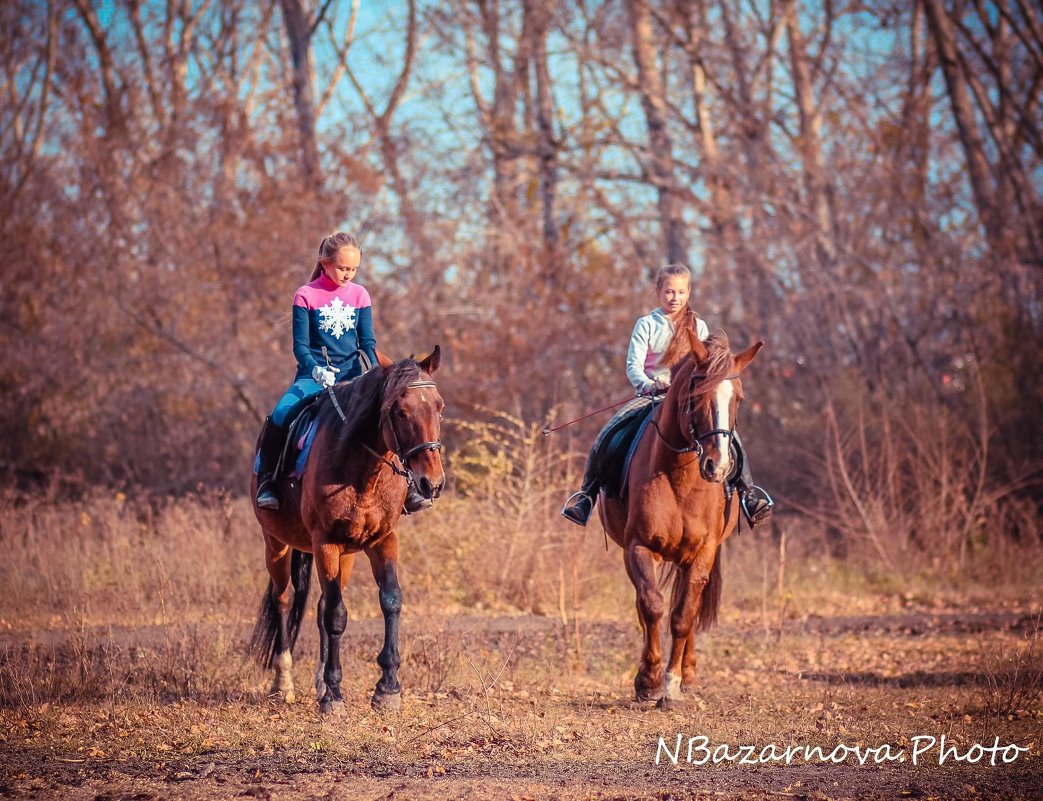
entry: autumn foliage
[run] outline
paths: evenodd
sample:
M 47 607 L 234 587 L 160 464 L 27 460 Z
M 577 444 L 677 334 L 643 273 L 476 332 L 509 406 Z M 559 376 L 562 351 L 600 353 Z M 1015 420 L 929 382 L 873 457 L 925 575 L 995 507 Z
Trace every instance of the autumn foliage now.
M 0 241 L 3 251 L 0 321 L 0 460 L 7 485 L 130 488 L 177 494 L 202 485 L 244 492 L 257 427 L 293 374 L 289 324 L 291 294 L 310 274 L 318 241 L 334 228 L 355 232 L 365 248 L 359 279 L 373 295 L 379 348 L 397 358 L 441 344 L 446 357 L 439 381 L 450 408 L 446 436 L 464 495 L 482 484 L 479 431 L 508 416 L 518 434 L 626 397 L 623 352 L 633 320 L 654 305 L 649 276 L 667 259 L 693 266 L 695 310 L 739 345 L 764 338 L 766 351 L 749 377 L 742 425 L 758 479 L 789 505 L 892 563 L 906 550 L 944 545 L 946 553 L 964 554 L 996 535 L 1038 542 L 1043 431 L 1038 346 L 1042 332 L 1043 19 L 1031 3 L 911 3 L 580 2 L 340 4 L 207 2 L 94 4 L 87 0 L 13 0 L 0 8 Z M 573 476 L 555 459 L 584 452 L 601 419 L 532 445 L 554 469 L 538 479 L 563 493 Z M 524 451 L 500 459 L 522 465 Z

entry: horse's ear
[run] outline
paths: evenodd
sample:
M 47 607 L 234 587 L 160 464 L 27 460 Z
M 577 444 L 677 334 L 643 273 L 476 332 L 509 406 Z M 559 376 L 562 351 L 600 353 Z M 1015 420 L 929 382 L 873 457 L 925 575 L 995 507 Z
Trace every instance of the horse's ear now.
M 689 340 L 692 354 L 698 364 L 705 361 L 709 354 L 708 350 L 702 341 L 692 329 L 688 329 L 687 333 Z
M 440 346 L 436 345 L 431 353 L 426 358 L 419 362 L 420 368 L 425 372 L 432 374 L 437 370 L 440 363 Z
M 380 367 L 386 368 L 394 364 L 393 360 L 388 357 L 384 354 L 378 350 L 376 351 L 377 363 Z
M 736 371 L 741 372 L 755 357 L 764 344 L 763 341 L 758 341 L 745 351 L 739 354 L 735 358 Z

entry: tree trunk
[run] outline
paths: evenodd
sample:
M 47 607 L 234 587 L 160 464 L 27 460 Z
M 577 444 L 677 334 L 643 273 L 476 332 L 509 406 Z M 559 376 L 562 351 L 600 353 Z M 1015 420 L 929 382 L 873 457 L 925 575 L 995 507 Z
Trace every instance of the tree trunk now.
M 658 208 L 666 258 L 669 262 L 686 263 L 688 258 L 688 243 L 681 212 L 681 205 L 675 182 L 671 140 L 667 126 L 667 107 L 664 88 L 657 65 L 655 40 L 652 28 L 652 19 L 648 0 L 628 0 L 627 5 L 631 23 L 633 52 L 638 72 L 639 89 L 649 133 L 649 147 L 648 168 L 651 180 L 658 193 Z
M 979 135 L 965 77 L 960 66 L 953 25 L 941 0 L 922 0 L 940 60 L 953 113 L 966 159 L 972 190 L 980 221 L 985 229 L 991 247 L 1001 253 L 1005 246 L 1002 225 L 997 216 L 994 201 L 994 189 L 983 143 Z
M 316 130 L 315 108 L 313 94 L 314 70 L 311 49 L 312 26 L 301 0 L 281 0 L 284 22 L 291 52 L 293 71 L 293 93 L 297 119 L 302 172 L 305 191 L 317 194 L 321 187 Z
M 806 201 L 817 231 L 817 247 L 823 267 L 827 267 L 832 260 L 835 252 L 832 224 L 822 157 L 821 119 L 816 106 L 811 75 L 802 33 L 800 27 L 796 0 L 785 0 L 783 6 L 790 56 L 793 83 L 798 107 L 800 123 L 800 145 Z
M 554 12 L 553 5 L 539 0 L 526 0 L 526 14 L 533 17 L 531 30 L 533 39 L 532 54 L 535 69 L 537 144 L 541 193 L 543 239 L 545 252 L 544 273 L 555 284 L 560 274 L 560 251 L 559 232 L 555 213 L 558 161 L 558 145 L 554 133 L 554 109 L 547 55 L 547 41 L 550 19 Z

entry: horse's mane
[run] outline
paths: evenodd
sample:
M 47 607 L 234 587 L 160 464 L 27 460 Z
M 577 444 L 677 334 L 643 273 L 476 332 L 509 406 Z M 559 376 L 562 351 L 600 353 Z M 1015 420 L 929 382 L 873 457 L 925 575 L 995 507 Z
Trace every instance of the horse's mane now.
M 334 432 L 335 443 L 331 457 L 338 463 L 342 462 L 348 452 L 360 438 L 368 432 L 374 431 L 384 423 L 394 403 L 403 393 L 410 383 L 418 379 L 420 374 L 419 364 L 411 356 L 387 367 L 378 366 L 351 381 L 333 386 L 333 391 L 344 414 L 344 422 L 325 392 L 317 410 L 317 424 Z
M 688 331 L 696 332 L 698 316 L 690 306 L 686 305 L 680 320 L 675 325 L 671 339 L 663 354 L 661 365 L 666 368 L 679 364 L 691 351 L 690 341 L 687 335 Z
M 693 373 L 698 370 L 699 381 L 693 383 L 692 396 L 700 396 L 714 391 L 721 382 L 735 374 L 735 361 L 734 356 L 731 352 L 728 337 L 724 331 L 718 329 L 704 343 L 708 352 L 707 360 L 697 365 L 691 351 L 679 366 L 672 372 L 676 376 L 685 365 L 691 364 Z

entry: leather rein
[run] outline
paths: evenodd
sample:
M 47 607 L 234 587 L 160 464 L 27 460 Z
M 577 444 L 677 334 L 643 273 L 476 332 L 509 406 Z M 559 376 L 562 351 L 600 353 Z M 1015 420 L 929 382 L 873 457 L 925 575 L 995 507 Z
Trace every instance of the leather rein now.
M 410 485 L 414 485 L 415 481 L 412 471 L 408 468 L 408 460 L 420 452 L 435 450 L 440 451 L 444 449 L 441 442 L 437 440 L 423 442 L 412 447 L 403 453 L 393 421 L 389 420 L 388 423 L 394 443 L 392 452 L 402 466 L 400 467 L 393 462 L 364 443 L 361 443 L 364 448 L 380 461 L 389 466 L 395 474 L 405 478 Z M 437 388 L 435 382 L 428 380 L 419 380 L 408 384 L 405 389 L 420 388 Z
M 689 404 L 686 412 L 688 420 L 688 438 L 692 445 L 678 449 L 668 441 L 658 425 L 658 421 L 653 417 L 651 423 L 665 446 L 676 454 L 695 453 L 701 461 L 704 454 L 702 440 L 717 435 L 729 437 L 734 437 L 734 429 L 713 429 L 701 434 L 697 434 L 693 418 L 694 406 L 691 402 L 691 396 L 695 389 L 696 381 L 707 378 L 706 374 L 697 374 L 693 372 L 689 382 L 688 395 Z M 737 380 L 740 374 L 736 374 L 724 377 L 721 381 Z

